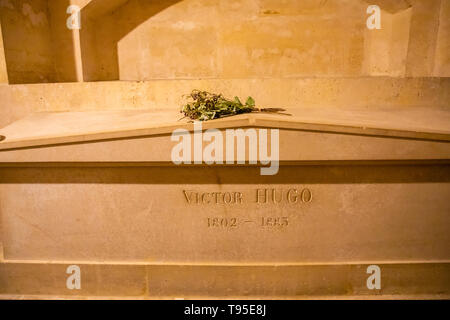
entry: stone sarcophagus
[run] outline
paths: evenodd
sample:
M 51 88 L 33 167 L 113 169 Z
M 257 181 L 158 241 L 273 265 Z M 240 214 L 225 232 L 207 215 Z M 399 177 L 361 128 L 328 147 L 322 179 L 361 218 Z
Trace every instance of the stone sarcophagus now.
M 450 137 L 448 112 L 425 112 L 421 118 L 413 110 L 365 111 L 340 112 L 294 109 L 283 115 L 249 114 L 206 122 L 202 124 L 176 121 L 179 115 L 168 112 L 124 111 L 49 113 L 35 113 L 0 130 L 0 204 L 1 232 L 0 295 L 159 298 L 228 297 L 271 297 L 294 298 L 317 297 L 450 297 Z

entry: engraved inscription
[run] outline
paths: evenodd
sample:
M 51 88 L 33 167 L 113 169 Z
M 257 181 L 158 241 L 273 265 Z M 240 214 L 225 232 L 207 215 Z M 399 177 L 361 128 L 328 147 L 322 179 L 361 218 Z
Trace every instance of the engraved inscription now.
M 186 200 L 188 204 L 238 204 L 242 203 L 243 199 L 243 194 L 240 192 L 199 192 L 183 190 L 184 195 Z
M 277 227 L 277 226 L 281 227 L 285 227 L 289 225 L 289 221 L 288 217 L 262 217 L 261 220 L 261 226 L 264 227 Z
M 207 218 L 207 223 L 208 227 L 215 227 L 228 228 L 226 227 L 232 228 L 237 227 L 237 218 L 226 218 L 216 217 L 214 218 Z
M 258 204 L 273 204 L 286 203 L 290 204 L 307 203 L 312 202 L 313 196 L 312 191 L 307 188 L 292 188 L 284 190 L 282 189 L 266 188 L 264 189 L 255 189 L 253 197 L 250 197 L 242 192 L 238 191 L 206 192 L 202 192 L 190 190 L 183 190 L 183 194 L 187 203 L 191 205 L 207 205 L 211 204 L 234 205 L 242 204 L 246 201 L 251 201 Z
M 183 190 L 183 195 L 188 205 L 240 205 L 246 203 L 254 203 L 257 207 L 257 212 L 263 206 L 278 205 L 292 205 L 293 208 L 301 204 L 307 204 L 313 201 L 313 193 L 309 188 L 303 187 L 293 187 L 284 189 L 278 188 L 258 188 L 244 192 L 238 191 L 209 191 Z M 262 215 L 258 217 L 244 216 L 236 217 L 222 216 L 208 217 L 204 220 L 208 229 L 215 230 L 230 230 L 246 226 L 259 228 L 268 230 L 281 229 L 288 227 L 291 222 L 290 217 L 286 216 L 270 216 Z
M 296 203 L 300 202 L 307 203 L 312 201 L 312 191 L 306 188 L 301 190 L 297 189 L 290 189 L 286 192 L 283 192 L 283 190 L 271 189 L 256 189 L 256 203 L 272 203 L 276 204 L 285 201 L 289 203 Z
M 244 219 L 239 219 L 235 217 L 209 217 L 206 219 L 208 228 L 235 228 L 241 225 L 246 224 L 252 224 L 256 226 L 263 227 L 287 227 L 289 224 L 289 218 L 285 216 L 281 217 L 272 217 L 262 217 L 258 219 L 254 220 Z

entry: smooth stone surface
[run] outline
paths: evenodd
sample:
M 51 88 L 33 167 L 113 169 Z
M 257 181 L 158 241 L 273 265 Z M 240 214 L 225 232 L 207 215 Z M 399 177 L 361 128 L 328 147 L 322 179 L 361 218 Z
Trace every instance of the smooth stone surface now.
M 381 129 L 387 135 L 380 137 L 358 125 L 358 133 L 324 131 L 324 123 L 311 123 L 309 128 L 294 129 L 299 123 L 287 122 L 291 129 L 280 129 L 280 169 L 276 176 L 261 176 L 258 166 L 243 165 L 239 166 L 173 166 L 169 153 L 174 144 L 167 133 L 127 137 L 127 130 L 118 130 L 114 139 L 85 143 L 75 134 L 76 142 L 0 151 L 0 196 L 2 259 L 0 268 L 0 298 L 10 298 L 17 294 L 28 296 L 163 298 L 192 297 L 252 297 L 256 296 L 293 298 L 312 297 L 419 297 L 440 298 L 448 296 L 449 237 L 450 147 L 446 140 L 436 141 L 422 137 L 413 139 L 392 136 L 399 128 Z M 83 291 L 68 291 L 65 287 L 65 267 L 78 263 L 83 271 Z M 366 286 L 368 264 L 376 264 L 382 267 L 383 291 L 369 291 Z M 210 126 L 221 124 L 223 129 L 250 123 L 248 119 L 238 117 L 209 122 Z M 279 121 L 254 117 L 254 121 L 266 120 L 267 125 L 275 126 Z M 89 138 L 94 121 L 81 129 Z M 336 125 L 334 129 L 344 131 L 350 126 Z M 128 124 L 118 114 L 116 123 Z M 28 129 L 41 122 L 29 122 Z M 29 143 L 28 137 L 21 141 Z
M 204 129 L 233 127 L 237 126 L 236 120 L 242 126 L 258 125 L 275 128 L 301 129 L 317 131 L 347 132 L 371 135 L 380 135 L 443 140 L 450 140 L 450 131 L 448 124 L 450 120 L 450 109 L 430 108 L 390 108 L 373 110 L 365 108 L 348 107 L 344 108 L 288 108 L 280 114 L 266 113 L 253 113 L 205 122 L 203 123 Z M 0 149 L 69 142 L 79 142 L 102 139 L 131 137 L 161 134 L 171 134 L 176 128 L 183 128 L 194 129 L 179 112 L 171 111 L 137 110 L 120 110 L 118 111 L 61 112 L 36 113 L 15 122 L 0 130 L 0 134 L 6 138 L 0 143 Z
M 234 167 L 223 168 L 209 167 L 173 168 L 169 167 L 9 168 L 0 169 L 0 198 L 2 217 L 4 255 L 6 260 L 93 261 L 139 261 L 165 263 L 229 263 L 258 262 L 282 263 L 303 262 L 412 261 L 444 261 L 449 259 L 450 225 L 449 183 L 450 171 L 449 165 L 335 165 L 309 166 L 283 166 L 275 177 L 260 177 L 258 168 Z
M 162 299 L 255 299 L 259 298 L 280 299 L 446 299 L 450 297 L 448 290 L 450 283 L 449 277 L 450 263 L 379 263 L 382 274 L 382 290 L 369 290 L 366 286 L 368 264 L 359 263 L 353 264 L 259 265 L 168 265 L 146 264 L 106 264 L 78 263 L 82 273 L 81 290 L 70 290 L 65 287 L 67 277 L 66 270 L 71 263 L 60 263 L 38 262 L 34 263 L 14 262 L 0 263 L 0 299 Z

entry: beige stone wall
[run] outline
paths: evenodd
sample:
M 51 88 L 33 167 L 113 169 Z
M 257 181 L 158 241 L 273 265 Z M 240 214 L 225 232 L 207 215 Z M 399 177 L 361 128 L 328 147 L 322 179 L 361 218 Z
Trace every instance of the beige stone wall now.
M 243 97 L 250 95 L 255 98 L 258 105 L 268 107 L 274 106 L 287 108 L 304 107 L 316 108 L 329 107 L 385 108 L 398 107 L 447 108 L 450 100 L 450 78 L 415 78 L 367 77 L 365 78 L 352 78 L 280 79 L 214 79 L 192 80 L 156 80 L 140 82 L 128 81 L 42 84 L 0 85 L 1 109 L 0 128 L 32 112 L 55 111 L 117 110 L 126 109 L 178 110 L 184 101 L 182 95 L 199 88 L 216 92 L 220 92 L 229 97 L 236 95 Z
M 436 59 L 434 66 L 434 75 L 437 76 L 450 77 L 450 12 L 450 1 L 442 1 L 441 6 L 438 32 L 437 36 Z
M 119 40 L 118 47 L 120 79 L 187 78 L 207 77 L 212 78 L 261 78 L 284 77 L 325 76 L 349 76 L 360 75 L 363 49 L 363 33 L 364 13 L 359 1 L 329 1 L 322 5 L 319 1 L 269 1 L 265 0 L 219 1 L 196 1 L 179 2 L 149 19 Z
M 11 83 L 44 82 L 51 82 L 55 81 L 55 75 L 53 65 L 53 52 L 47 2 L 46 0 L 2 0 L 0 3 L 0 16 L 2 27 L 3 41 L 6 59 L 9 81 Z
M 231 78 L 352 77 L 364 75 L 403 77 L 448 76 L 448 32 L 449 0 L 377 0 L 381 10 L 381 30 L 368 30 L 365 23 L 369 15 L 366 11 L 371 2 L 363 0 L 296 1 L 292 0 L 171 0 L 148 1 L 144 0 L 1 0 L 0 5 L 0 16 L 3 26 L 3 39 L 10 83 L 60 82 L 71 81 Z M 67 8 L 70 4 L 80 5 L 82 25 L 81 31 L 66 28 Z
M 10 85 L 0 85 L 0 127 L 33 111 L 156 108 L 179 108 L 182 95 L 193 89 L 207 89 L 230 95 L 252 95 L 261 106 L 332 106 L 353 105 L 371 107 L 402 105 L 448 107 L 448 80 L 430 77 L 448 77 L 450 73 L 450 18 L 450 0 L 377 0 L 381 10 L 381 30 L 368 30 L 366 26 L 367 8 L 373 2 L 364 0 L 157 0 L 0 0 L 0 16 L 4 57 L 0 54 L 0 81 Z M 67 7 L 73 3 L 81 8 L 81 30 L 70 30 L 66 27 Z M 29 84 L 55 82 L 50 85 Z M 57 82 L 79 82 L 64 85 Z
M 0 23 L 0 84 L 3 83 L 8 83 L 8 77 L 6 65 L 6 61 L 4 48 L 3 41 L 2 33 L 1 20 Z
M 386 10 L 382 11 L 381 17 L 382 21 L 381 25 L 381 29 L 371 29 L 365 28 L 364 33 L 364 50 L 363 73 L 367 75 L 376 76 L 387 76 L 400 77 L 405 76 L 406 70 L 406 62 L 409 43 L 409 37 L 411 25 L 412 7 L 408 5 L 398 8 L 393 8 L 385 7 Z
M 425 1 L 419 0 L 410 1 L 413 3 L 411 26 L 407 60 L 407 75 L 413 77 L 428 76 L 432 75 L 434 65 L 437 37 L 439 25 L 439 19 L 441 7 L 441 0 L 429 0 Z
M 177 297 L 344 297 L 449 298 L 449 187 L 450 27 L 450 0 L 0 0 L 0 150 L 0 298 L 67 296 L 122 296 L 146 298 Z M 167 166 L 173 145 L 168 134 L 178 126 L 195 129 L 186 119 L 176 123 L 185 93 L 200 89 L 243 98 L 253 96 L 258 107 L 286 108 L 284 115 L 252 114 L 209 122 L 205 126 L 225 128 L 249 127 L 280 129 L 280 174 L 270 178 L 257 174 L 258 166 Z M 183 191 L 205 194 L 236 192 L 250 201 L 241 203 L 191 203 Z M 260 224 L 233 230 L 215 230 L 202 223 L 232 213 Z M 366 291 L 367 264 L 378 263 L 383 271 L 383 291 Z M 82 291 L 66 288 L 67 264 L 78 263 L 83 270 Z M 367 7 L 375 3 L 381 8 L 381 30 L 366 28 Z M 309 188 L 312 202 L 291 203 L 285 196 L 288 188 Z M 68 5 L 81 7 L 81 30 L 71 30 L 66 27 Z M 290 229 L 270 229 L 265 218 L 278 212 L 289 218 Z M 280 190 L 283 202 L 259 202 L 258 188 Z M 28 115 L 8 128 L 3 127 Z

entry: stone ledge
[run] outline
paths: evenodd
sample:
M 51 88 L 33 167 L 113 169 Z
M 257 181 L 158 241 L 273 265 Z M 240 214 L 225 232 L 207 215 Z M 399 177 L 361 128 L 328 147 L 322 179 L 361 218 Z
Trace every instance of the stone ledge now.
M 230 298 L 264 298 L 305 299 L 309 298 L 336 299 L 365 298 L 398 299 L 406 297 L 411 298 L 438 298 L 449 297 L 449 280 L 450 262 L 432 263 L 393 263 L 387 262 L 378 264 L 381 270 L 381 290 L 368 290 L 365 283 L 369 275 L 366 270 L 371 263 L 355 264 L 301 265 L 286 266 L 268 265 L 228 266 L 200 265 L 152 265 L 151 263 L 142 265 L 126 264 L 77 264 L 81 271 L 81 290 L 70 290 L 66 288 L 67 268 L 72 263 L 24 263 L 6 262 L 0 264 L 0 298 L 13 298 L 31 296 L 46 299 L 54 297 L 69 299 L 80 299 L 109 297 L 139 299 L 191 299 L 207 297 Z
M 359 108 L 336 109 L 332 108 L 290 108 L 285 111 L 286 114 L 271 114 L 257 113 L 245 114 L 201 123 L 203 129 L 216 128 L 220 129 L 242 127 L 258 127 L 288 129 L 304 131 L 329 132 L 373 136 L 378 136 L 432 140 L 450 141 L 450 132 L 448 125 L 450 118 L 450 112 L 446 110 L 436 109 L 410 108 L 406 110 L 401 108 L 392 108 L 388 110 L 370 110 Z M 194 130 L 194 125 L 185 121 L 175 121 L 181 117 L 176 111 L 124 110 L 122 111 L 60 112 L 35 113 L 0 130 L 0 136 L 4 137 L 0 142 L 0 150 L 8 149 L 71 143 L 80 143 L 92 141 L 154 136 L 171 134 L 176 129 Z
M 194 89 L 203 89 L 224 94 L 228 97 L 238 96 L 244 98 L 249 95 L 254 98 L 258 106 L 290 108 L 304 107 L 311 108 L 334 108 L 338 110 L 350 106 L 369 110 L 378 109 L 421 107 L 426 109 L 435 107 L 448 109 L 450 78 L 407 78 L 373 77 L 344 78 L 333 77 L 315 78 L 278 78 L 256 79 L 202 79 L 180 80 L 123 81 L 10 85 L 0 85 L 0 94 L 3 106 L 0 112 L 0 128 L 34 112 L 96 111 L 117 110 L 145 110 L 177 112 L 184 101 L 182 95 L 190 92 Z

